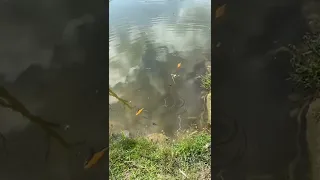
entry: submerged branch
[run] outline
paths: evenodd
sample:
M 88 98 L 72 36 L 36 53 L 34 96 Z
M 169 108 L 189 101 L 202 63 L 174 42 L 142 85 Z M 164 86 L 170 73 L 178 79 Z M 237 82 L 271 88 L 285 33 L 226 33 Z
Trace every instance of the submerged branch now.
M 26 109 L 26 107 L 8 92 L 4 87 L 0 87 L 0 105 L 6 108 L 8 108 L 14 111 L 19 113 L 30 120 L 31 122 L 36 124 L 40 126 L 49 136 L 57 140 L 60 144 L 66 148 L 68 148 L 72 145 L 66 141 L 60 134 L 53 129 L 51 128 L 58 128 L 62 126 L 59 124 L 47 121 L 38 116 L 34 115 Z
M 132 107 L 127 100 L 125 100 L 121 98 L 109 88 L 109 95 L 116 98 L 117 99 L 130 109 L 132 109 Z

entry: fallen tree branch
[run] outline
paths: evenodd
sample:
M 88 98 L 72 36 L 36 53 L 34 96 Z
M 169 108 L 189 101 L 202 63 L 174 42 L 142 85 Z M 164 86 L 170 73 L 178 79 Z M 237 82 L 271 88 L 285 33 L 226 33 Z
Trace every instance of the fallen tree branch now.
M 109 88 L 109 96 L 111 96 L 115 98 L 121 102 L 130 109 L 134 108 L 129 104 L 129 102 L 128 101 L 121 98 L 114 92 Z
M 34 115 L 27 110 L 25 106 L 21 103 L 7 91 L 4 87 L 0 87 L 0 105 L 6 108 L 8 108 L 14 111 L 19 113 L 30 120 L 30 122 L 34 123 L 40 126 L 49 136 L 51 139 L 51 137 L 57 140 L 63 147 L 68 148 L 74 145 L 80 144 L 78 143 L 69 144 L 60 134 L 53 129 L 54 128 L 59 128 L 62 126 L 59 124 L 47 121 L 38 116 Z M 79 142 L 81 143 L 83 143 L 83 142 Z

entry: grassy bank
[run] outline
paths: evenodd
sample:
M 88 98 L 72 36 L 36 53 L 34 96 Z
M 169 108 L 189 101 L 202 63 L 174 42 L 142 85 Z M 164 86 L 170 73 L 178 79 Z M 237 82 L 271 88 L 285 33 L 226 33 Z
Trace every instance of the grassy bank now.
M 303 38 L 303 44 L 297 47 L 291 45 L 290 48 L 294 58 L 291 59 L 292 71 L 290 75 L 290 79 L 299 87 L 309 91 L 309 92 L 314 93 L 315 91 L 319 91 L 320 87 L 320 55 L 319 50 L 320 44 L 320 40 L 319 38 L 320 34 L 306 34 Z
M 155 179 L 160 180 L 177 180 L 186 179 L 207 180 L 211 179 L 211 148 L 209 145 L 211 141 L 211 134 L 205 131 L 181 131 L 172 139 L 168 138 L 162 134 L 153 134 L 147 136 L 129 137 L 125 136 L 125 134 L 113 136 L 109 136 L 110 143 L 109 156 L 109 179 L 114 180 L 151 180 Z M 201 76 L 201 86 L 206 93 L 206 96 L 211 90 L 211 73 L 207 72 L 205 75 Z M 109 89 L 109 95 L 114 97 L 130 108 L 130 106 L 126 101 L 119 98 L 113 91 Z
M 302 179 L 308 179 L 317 180 L 320 178 L 319 163 L 315 160 L 320 158 L 319 147 L 320 129 L 318 117 L 320 107 L 319 103 L 320 77 L 320 34 L 312 34 L 308 33 L 303 36 L 303 42 L 297 46 L 290 45 L 289 50 L 292 55 L 291 63 L 292 67 L 292 71 L 290 74 L 290 80 L 296 85 L 295 87 L 296 95 L 291 95 L 289 99 L 296 104 L 302 104 L 297 108 L 289 112 L 297 118 L 297 125 L 299 126 L 299 130 L 297 133 L 297 145 L 296 149 L 297 155 L 289 162 L 288 171 L 288 176 L 290 180 L 298 177 L 302 177 Z M 304 111 L 307 107 L 306 114 L 304 114 Z M 308 143 L 304 143 L 305 140 Z M 298 113 L 291 113 L 296 112 Z
M 211 72 L 207 72 L 205 75 L 201 76 L 201 87 L 207 90 L 207 91 L 211 91 Z
M 208 148 L 208 144 L 211 140 L 211 136 L 207 132 L 201 131 L 202 132 L 195 131 L 190 133 L 191 132 L 187 132 L 180 133 L 174 140 L 166 138 L 158 141 L 154 141 L 149 137 L 145 137 L 127 138 L 123 136 L 116 138 L 110 138 L 109 164 L 110 172 L 109 179 L 117 179 L 115 180 L 123 179 L 146 180 L 157 179 L 161 180 L 190 179 L 201 179 L 203 180 L 211 178 L 210 168 L 211 164 L 211 159 L 210 148 Z

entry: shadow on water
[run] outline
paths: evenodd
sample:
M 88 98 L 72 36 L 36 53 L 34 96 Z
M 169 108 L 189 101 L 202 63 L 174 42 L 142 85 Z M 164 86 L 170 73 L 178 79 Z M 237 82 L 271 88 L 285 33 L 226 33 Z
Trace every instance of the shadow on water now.
M 212 57 L 213 87 L 214 118 L 213 125 L 213 142 L 221 141 L 222 137 L 228 136 L 233 127 L 232 120 L 236 120 L 239 126 L 243 128 L 247 137 L 247 145 L 244 155 L 236 161 L 214 168 L 215 173 L 214 178 L 222 169 L 224 180 L 240 180 L 255 176 L 268 179 L 285 179 L 288 163 L 294 158 L 296 151 L 295 147 L 297 127 L 295 119 L 288 117 L 292 106 L 287 97 L 293 90 L 293 86 L 286 80 L 291 69 L 289 60 L 290 56 L 284 53 L 273 55 L 269 53 L 283 45 L 299 43 L 302 36 L 306 29 L 305 17 L 302 17 L 301 9 L 303 4 L 297 1 L 287 2 L 283 1 L 235 2 L 228 1 L 228 10 L 224 19 L 215 21 L 213 32 L 213 44 L 221 42 L 221 48 L 214 48 Z M 219 160 L 228 162 L 236 154 L 238 149 L 244 149 L 243 134 L 239 132 L 232 142 L 213 152 L 219 163 Z M 220 113 L 224 112 L 227 116 Z

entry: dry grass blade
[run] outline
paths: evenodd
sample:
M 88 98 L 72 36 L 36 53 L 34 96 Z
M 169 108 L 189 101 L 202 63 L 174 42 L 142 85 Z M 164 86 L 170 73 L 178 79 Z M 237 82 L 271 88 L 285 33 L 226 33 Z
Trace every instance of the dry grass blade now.
M 188 177 L 180 168 L 179 171 L 185 178 L 189 178 Z

